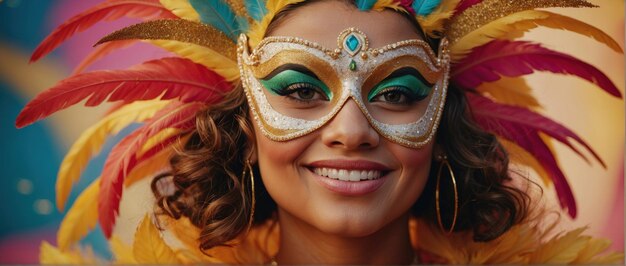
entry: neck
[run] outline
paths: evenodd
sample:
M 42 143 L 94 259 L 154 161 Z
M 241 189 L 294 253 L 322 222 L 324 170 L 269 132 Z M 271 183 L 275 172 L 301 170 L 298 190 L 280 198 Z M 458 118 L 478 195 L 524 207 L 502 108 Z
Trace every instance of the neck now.
M 363 265 L 367 264 L 400 265 L 413 263 L 415 254 L 411 245 L 408 226 L 408 214 L 404 215 L 388 224 L 380 230 L 370 235 L 361 237 L 349 237 L 325 233 L 313 227 L 307 223 L 292 216 L 285 211 L 279 210 L 280 236 L 280 249 L 275 259 L 278 264 L 340 264 Z

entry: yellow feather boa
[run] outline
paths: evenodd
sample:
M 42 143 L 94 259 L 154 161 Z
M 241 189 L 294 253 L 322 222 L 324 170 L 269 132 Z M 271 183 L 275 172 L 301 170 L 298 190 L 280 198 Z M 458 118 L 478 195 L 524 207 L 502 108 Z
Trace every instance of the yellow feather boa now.
M 610 245 L 610 241 L 591 237 L 583 234 L 587 228 L 580 228 L 555 234 L 556 221 L 542 227 L 538 217 L 516 225 L 497 239 L 487 242 L 474 242 L 470 232 L 455 233 L 448 236 L 419 219 L 411 219 L 409 223 L 412 244 L 422 263 L 427 264 L 610 264 L 623 263 L 624 253 L 605 253 Z M 232 241 L 228 246 L 217 247 L 201 252 L 198 247 L 199 230 L 185 218 L 177 220 L 167 218 L 159 220 L 159 225 L 167 230 L 160 233 L 146 216 L 137 229 L 133 245 L 126 245 L 114 236 L 110 242 L 116 263 L 134 263 L 139 262 L 188 264 L 209 263 L 232 264 L 268 264 L 278 250 L 279 226 L 274 220 L 252 228 L 248 234 Z M 44 243 L 41 250 L 42 263 L 90 262 L 98 261 L 91 253 L 87 254 L 78 250 L 61 250 Z

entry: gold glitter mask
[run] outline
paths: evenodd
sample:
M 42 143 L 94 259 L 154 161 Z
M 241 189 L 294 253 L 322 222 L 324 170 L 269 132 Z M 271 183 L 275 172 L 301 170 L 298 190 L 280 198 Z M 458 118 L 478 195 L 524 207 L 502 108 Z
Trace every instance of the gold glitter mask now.
M 254 50 L 249 51 L 247 37 L 242 34 L 239 39 L 237 54 L 242 83 L 254 118 L 264 135 L 273 140 L 284 141 L 299 137 L 320 128 L 337 114 L 348 100 L 353 99 L 374 129 L 387 139 L 407 147 L 418 148 L 431 141 L 435 133 L 442 113 L 446 95 L 449 66 L 449 58 L 446 39 L 441 40 L 438 58 L 425 41 L 415 39 L 398 42 L 371 50 L 366 35 L 353 27 L 340 32 L 337 49 L 331 50 L 313 42 L 294 37 L 271 36 L 263 39 Z

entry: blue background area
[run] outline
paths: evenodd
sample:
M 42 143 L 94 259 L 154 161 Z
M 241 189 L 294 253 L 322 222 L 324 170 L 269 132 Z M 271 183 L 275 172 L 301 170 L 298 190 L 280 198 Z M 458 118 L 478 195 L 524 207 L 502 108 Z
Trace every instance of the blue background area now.
M 49 33 L 50 25 L 46 25 L 48 17 L 46 12 L 54 5 L 54 1 L 46 0 L 27 1 L 25 0 L 5 0 L 0 3 L 0 40 L 11 43 L 32 51 L 43 38 Z
M 53 226 L 60 222 L 61 216 L 55 209 L 48 215 L 37 214 L 34 210 L 33 205 L 37 199 L 46 199 L 54 204 L 54 184 L 58 167 L 62 159 L 63 152 L 52 136 L 47 122 L 40 122 L 19 130 L 14 127 L 15 119 L 22 107 L 26 104 L 26 100 L 20 98 L 16 92 L 19 88 L 14 88 L 4 80 L 0 80 L 0 131 L 2 135 L 1 142 L 0 163 L 4 177 L 2 177 L 0 191 L 2 198 L 0 209 L 3 215 L 8 214 L 0 223 L 0 238 L 12 234 L 23 232 L 33 228 L 44 226 Z M 31 1 L 7 0 L 0 3 L 0 41 L 25 50 L 32 51 L 45 36 L 47 30 L 43 26 L 46 20 L 45 12 L 51 7 L 53 1 Z M 18 192 L 17 188 L 20 178 L 32 182 L 32 191 L 28 196 Z
M 0 139 L 2 150 L 0 154 L 0 167 L 4 176 L 0 181 L 0 194 L 2 198 L 0 206 L 0 213 L 7 214 L 0 222 L 0 237 L 22 232 L 37 227 L 54 225 L 60 222 L 61 215 L 55 211 L 43 215 L 35 212 L 34 206 L 37 200 L 47 200 L 54 204 L 54 184 L 58 167 L 61 161 L 62 152 L 51 135 L 46 123 L 37 123 L 19 130 L 14 127 L 15 118 L 25 103 L 14 95 L 8 84 L 0 83 L 0 131 L 3 135 Z M 18 183 L 20 181 L 32 184 L 31 193 L 19 193 L 18 188 Z
M 7 239 L 19 239 L 21 235 L 28 236 L 42 232 L 52 232 L 47 235 L 54 235 L 63 216 L 56 208 L 54 187 L 59 166 L 66 151 L 55 137 L 48 121 L 43 120 L 21 129 L 15 129 L 15 119 L 28 100 L 23 98 L 15 87 L 0 76 L 0 167 L 2 171 L 0 183 L 0 212 L 3 216 L 0 220 L 0 243 Z M 48 13 L 58 2 L 47 0 L 0 0 L 0 42 L 24 51 L 32 52 L 51 30 L 54 25 L 49 25 Z M 73 188 L 65 212 L 69 208 L 79 193 L 91 183 L 101 170 L 107 155 L 114 144 L 131 130 L 127 129 L 106 143 L 99 156 L 93 159 L 85 170 L 80 180 Z M 105 258 L 110 258 L 110 253 L 101 231 L 98 227 L 82 242 L 91 246 L 98 255 Z M 32 243 L 36 248 L 28 260 L 11 260 L 12 254 L 0 254 L 0 263 L 36 263 L 39 243 Z M 54 243 L 56 239 L 45 239 Z

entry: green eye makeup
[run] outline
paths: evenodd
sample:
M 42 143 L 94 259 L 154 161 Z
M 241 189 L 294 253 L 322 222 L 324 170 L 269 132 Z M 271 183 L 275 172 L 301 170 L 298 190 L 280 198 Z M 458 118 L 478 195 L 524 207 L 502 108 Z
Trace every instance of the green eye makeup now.
M 287 69 L 267 79 L 263 79 L 259 80 L 264 87 L 270 92 L 277 95 L 285 95 L 291 93 L 286 89 L 290 86 L 294 84 L 303 83 L 310 84 L 320 89 L 325 95 L 327 99 L 332 99 L 332 94 L 328 87 L 322 82 L 318 79 L 309 75 L 303 73 L 299 71 L 291 69 Z
M 421 80 L 414 75 L 410 74 L 406 74 L 404 75 L 387 79 L 381 82 L 372 89 L 368 94 L 367 98 L 370 102 L 382 92 L 386 89 L 391 87 L 395 87 L 402 88 L 401 91 L 409 94 L 410 98 L 414 100 L 418 100 L 427 97 L 432 89 L 432 86 L 427 85 Z
M 308 134 L 322 127 L 340 113 L 347 102 L 354 102 L 375 131 L 392 142 L 411 148 L 419 148 L 433 140 L 443 109 L 447 87 L 447 77 L 449 69 L 448 43 L 443 39 L 439 47 L 439 56 L 433 52 L 428 43 L 418 39 L 405 40 L 371 49 L 364 33 L 354 28 L 348 28 L 340 33 L 337 39 L 337 47 L 326 47 L 312 41 L 290 36 L 270 36 L 265 38 L 251 51 L 246 34 L 240 37 L 238 56 L 242 82 L 254 119 L 265 136 L 275 141 L 286 141 Z

